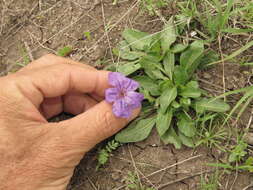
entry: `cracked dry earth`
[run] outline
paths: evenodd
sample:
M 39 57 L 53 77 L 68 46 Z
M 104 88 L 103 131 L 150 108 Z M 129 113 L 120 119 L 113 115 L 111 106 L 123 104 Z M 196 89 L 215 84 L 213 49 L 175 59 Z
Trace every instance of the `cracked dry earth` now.
M 0 28 L 0 75 L 4 75 L 9 72 L 13 72 L 19 69 L 21 64 L 25 64 L 25 60 L 27 56 L 30 60 L 35 59 L 47 53 L 56 53 L 58 49 L 67 45 L 73 47 L 73 51 L 70 55 L 70 58 L 90 64 L 98 68 L 102 67 L 97 61 L 106 58 L 111 58 L 110 49 L 115 46 L 120 39 L 120 34 L 126 27 L 135 28 L 152 33 L 160 30 L 163 25 L 161 21 L 156 17 L 151 17 L 141 11 L 139 5 L 133 0 L 125 1 L 120 1 L 118 5 L 112 6 L 112 0 L 89 1 L 85 0 L 4 0 L 0 2 L 0 19 L 1 23 Z M 142 142 L 121 146 L 118 150 L 113 152 L 109 162 L 105 167 L 98 171 L 95 171 L 97 154 L 97 148 L 88 153 L 76 168 L 74 175 L 68 187 L 68 190 L 113 190 L 126 189 L 128 172 L 132 172 L 137 173 L 141 182 L 147 186 L 168 190 L 192 190 L 199 189 L 200 177 L 206 179 L 209 174 L 214 173 L 213 168 L 207 167 L 205 163 L 215 163 L 222 160 L 228 156 L 216 150 L 202 147 L 195 149 L 183 148 L 177 151 L 172 145 L 164 145 L 159 139 L 155 131 L 153 131 L 151 136 L 146 140 Z M 214 94 L 219 94 L 222 90 L 222 76 L 220 67 L 215 67 L 211 70 L 209 70 L 199 73 L 201 85 Z M 230 189 L 237 190 L 241 190 L 252 182 L 253 178 L 248 173 L 232 173 L 222 176 L 220 190 Z M 242 74 L 241 70 L 236 67 L 225 66 L 227 69 L 226 79 L 229 90 L 247 86 L 248 76 Z M 162 16 L 167 17 L 175 13 L 174 2 L 169 7 L 162 11 Z M 83 32 L 91 32 L 91 39 L 86 39 Z M 245 114 L 245 124 L 248 120 L 250 114 Z M 240 80 L 231 80 L 238 75 Z M 108 35 L 104 32 L 107 27 Z M 236 48 L 241 44 L 235 44 Z M 103 143 L 97 146 L 102 147 Z

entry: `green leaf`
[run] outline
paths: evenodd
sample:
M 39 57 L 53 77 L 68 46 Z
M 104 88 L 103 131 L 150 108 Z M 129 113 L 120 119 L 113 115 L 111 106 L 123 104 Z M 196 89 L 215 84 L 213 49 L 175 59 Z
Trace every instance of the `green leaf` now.
M 153 40 L 152 35 L 151 35 L 147 33 L 136 30 L 130 29 L 125 29 L 123 33 L 122 34 L 123 37 L 129 44 L 133 49 L 142 50 L 143 50 L 150 45 Z
M 186 86 L 187 87 L 195 89 L 199 89 L 199 85 L 197 81 L 195 81 L 191 80 L 193 81 L 188 82 Z
M 203 54 L 204 50 L 204 43 L 201 41 L 195 41 L 181 54 L 180 59 L 180 65 L 184 68 L 185 68 L 188 73 L 193 73 L 198 66 L 200 60 Z
M 178 120 L 177 124 L 178 128 L 184 135 L 188 137 L 192 137 L 195 136 L 196 132 L 195 124 L 193 120 L 188 117 L 188 116 L 184 114 L 180 114 L 178 118 Z
M 176 99 L 177 95 L 177 88 L 175 87 L 171 88 L 167 88 L 164 92 L 163 91 L 160 97 L 160 104 L 161 110 L 164 114 L 165 113 L 170 104 Z
M 201 91 L 198 86 L 198 83 L 195 81 L 190 81 L 186 86 L 181 88 L 181 90 L 179 94 L 184 97 L 187 98 L 197 98 L 201 96 Z
M 189 98 L 180 98 L 180 104 L 184 106 L 190 106 L 191 104 L 191 99 Z
M 171 105 L 173 108 L 177 109 L 181 107 L 181 106 L 177 101 L 173 101 Z
M 117 47 L 113 49 L 113 53 L 117 56 L 123 59 L 133 61 L 131 60 L 135 60 L 145 55 L 146 54 L 142 52 L 132 51 L 131 51 L 128 43 L 124 40 L 120 42 L 119 43 Z
M 193 146 L 194 148 L 194 144 L 192 138 L 185 136 L 183 133 L 179 132 L 179 137 L 182 143 L 187 146 L 192 148 Z
M 176 66 L 174 70 L 173 77 L 174 83 L 177 85 L 185 85 L 185 84 L 188 80 L 189 79 L 188 75 L 186 71 L 183 67 L 179 66 Z
M 168 24 L 165 25 L 164 28 L 163 32 L 161 34 L 161 46 L 164 54 L 169 51 L 171 46 L 176 40 L 177 36 L 174 24 L 172 19 L 170 19 L 168 23 Z
M 175 86 L 174 85 L 172 81 L 168 79 L 169 80 L 160 80 L 159 83 L 159 88 L 161 92 L 165 91 L 167 88 L 171 88 Z
M 153 56 L 147 55 L 149 56 L 142 57 L 139 62 L 144 69 L 145 72 L 150 78 L 155 79 L 160 79 L 164 80 L 168 79 L 162 74 L 163 69 L 161 63 L 159 63 L 159 58 Z
M 205 52 L 204 53 L 204 54 L 200 61 L 199 67 L 202 68 L 206 67 L 209 63 L 215 62 L 219 60 L 219 54 L 216 52 L 212 50 L 209 51 Z
M 181 141 L 175 131 L 173 127 L 170 127 L 169 129 L 161 138 L 164 143 L 167 144 L 171 143 L 174 144 L 174 145 L 176 149 L 180 149 L 182 145 Z
M 229 110 L 230 108 L 230 106 L 226 103 L 223 101 L 219 99 L 213 99 L 213 98 L 211 99 L 203 98 L 195 102 L 195 109 L 197 113 L 202 113 L 206 111 L 221 112 L 225 112 Z
M 174 53 L 180 53 L 184 51 L 188 46 L 189 45 L 181 44 L 175 44 L 175 45 L 171 47 L 171 52 Z
M 125 129 L 124 129 L 115 136 L 115 140 L 122 143 L 126 143 L 142 141 L 148 137 L 152 129 L 155 124 L 156 120 L 156 116 L 153 116 L 153 117 L 145 119 L 139 120 L 137 123 L 133 122 Z
M 174 68 L 175 62 L 175 55 L 173 53 L 169 52 L 167 52 L 163 60 L 163 64 L 164 66 L 165 72 L 170 78 L 172 80 Z
M 150 92 L 151 95 L 156 96 L 160 95 L 162 93 L 159 91 L 159 87 L 156 81 L 152 79 L 147 76 L 143 75 L 145 76 L 137 76 L 133 78 L 135 80 L 140 83 L 140 86 L 146 90 Z
M 133 73 L 141 68 L 141 65 L 137 63 L 133 62 L 129 62 L 123 65 L 120 65 L 117 70 L 123 74 L 127 76 Z
M 66 47 L 61 48 L 57 51 L 57 55 L 60 56 L 65 57 L 69 55 L 69 53 L 70 55 L 73 50 L 72 47 L 68 46 L 64 46 Z
M 158 110 L 158 113 L 156 123 L 156 127 L 159 135 L 161 136 L 169 129 L 171 122 L 173 114 L 172 109 L 169 110 L 165 113 L 161 112 L 163 111 Z
M 249 165 L 253 166 L 253 157 L 249 157 L 245 162 L 245 165 Z
M 150 95 L 150 92 L 145 89 L 141 88 L 140 89 L 140 94 L 141 92 L 144 96 L 144 99 L 148 100 L 151 104 L 152 103 L 156 101 L 156 99 Z

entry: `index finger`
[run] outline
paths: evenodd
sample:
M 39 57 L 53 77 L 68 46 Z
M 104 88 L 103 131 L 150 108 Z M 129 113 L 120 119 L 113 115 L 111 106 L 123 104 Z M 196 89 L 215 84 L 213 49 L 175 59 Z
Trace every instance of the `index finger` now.
M 64 95 L 69 92 L 74 91 L 85 93 L 90 93 L 102 97 L 104 96 L 105 89 L 109 87 L 108 80 L 108 71 L 101 71 L 90 69 L 85 67 L 81 67 L 75 64 L 70 64 L 66 63 L 56 64 L 49 65 L 45 67 L 41 67 L 38 69 L 34 69 L 21 72 L 15 75 L 19 77 L 13 77 L 13 78 L 21 91 L 27 97 L 37 106 L 41 104 L 44 98 L 49 98 L 56 97 Z

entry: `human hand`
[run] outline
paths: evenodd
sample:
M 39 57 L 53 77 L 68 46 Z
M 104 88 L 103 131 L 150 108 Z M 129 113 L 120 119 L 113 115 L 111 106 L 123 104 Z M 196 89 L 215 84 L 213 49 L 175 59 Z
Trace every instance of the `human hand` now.
M 113 113 L 111 105 L 104 101 L 104 91 L 109 87 L 108 82 L 108 72 L 104 71 L 98 71 L 92 67 L 63 58 L 52 55 L 46 55 L 30 64 L 16 73 L 0 78 L 0 184 L 0 189 L 11 190 L 19 189 L 30 190 L 57 190 L 65 189 L 73 173 L 74 168 L 79 162 L 85 153 L 101 141 L 114 134 L 122 128 L 139 114 L 139 109 L 135 110 L 130 119 L 116 118 Z M 56 123 L 48 123 L 46 120 L 64 111 L 76 115 L 74 118 Z

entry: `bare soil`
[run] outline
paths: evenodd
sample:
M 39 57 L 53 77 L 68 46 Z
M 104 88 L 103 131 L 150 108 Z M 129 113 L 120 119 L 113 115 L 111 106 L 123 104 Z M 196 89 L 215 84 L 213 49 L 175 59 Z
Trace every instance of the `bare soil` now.
M 110 51 L 120 39 L 120 34 L 126 27 L 135 28 L 152 33 L 160 30 L 163 25 L 159 18 L 150 16 L 142 11 L 136 1 L 130 0 L 119 1 L 119 5 L 112 5 L 112 0 L 96 0 L 92 1 L 84 0 L 18 0 L 5 0 L 0 2 L 0 76 L 19 70 L 18 64 L 26 64 L 26 51 L 30 60 L 38 58 L 47 53 L 56 53 L 58 49 L 67 45 L 73 47 L 73 51 L 70 55 L 71 58 L 100 68 L 111 63 L 99 64 L 97 60 L 112 59 Z M 225 159 L 227 155 L 215 149 L 200 147 L 195 149 L 183 148 L 177 151 L 172 145 L 164 145 L 159 139 L 155 131 L 146 141 L 122 146 L 113 153 L 108 164 L 99 171 L 95 171 L 97 154 L 97 148 L 103 146 L 103 143 L 87 154 L 76 168 L 74 175 L 67 190 L 91 190 L 95 189 L 106 190 L 126 189 L 128 172 L 137 172 L 142 183 L 150 187 L 155 186 L 167 190 L 194 190 L 200 188 L 200 178 L 206 179 L 211 174 L 215 172 L 213 168 L 205 166 L 209 163 L 215 163 Z M 243 68 L 237 65 L 225 64 L 224 70 L 221 64 L 200 72 L 198 76 L 204 89 L 215 95 L 223 93 L 224 89 L 223 77 L 225 77 L 225 89 L 230 90 L 236 89 L 250 85 L 250 79 L 252 72 L 247 67 Z M 253 181 L 253 176 L 247 173 L 241 172 L 237 173 L 224 174 L 221 181 L 220 189 L 242 190 Z M 222 48 L 224 52 L 239 48 L 243 40 L 237 42 L 228 40 Z M 160 12 L 165 18 L 176 13 L 174 2 L 168 7 Z M 243 118 L 242 125 L 246 125 L 250 115 L 248 111 Z M 91 40 L 85 37 L 84 32 L 91 32 Z M 104 32 L 106 27 L 108 33 Z

